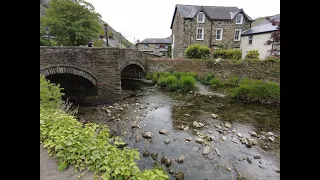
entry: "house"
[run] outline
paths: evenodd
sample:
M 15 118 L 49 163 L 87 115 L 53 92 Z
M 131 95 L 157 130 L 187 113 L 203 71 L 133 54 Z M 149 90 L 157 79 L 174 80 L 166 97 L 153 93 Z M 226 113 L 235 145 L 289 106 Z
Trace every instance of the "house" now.
M 166 37 L 168 38 L 147 38 L 140 42 L 141 41 L 137 40 L 136 47 L 137 50 L 140 51 L 165 57 L 167 57 L 168 53 L 168 47 L 171 43 L 171 37 Z
M 266 57 L 271 55 L 271 48 L 275 48 L 279 51 L 276 53 L 280 54 L 280 45 L 278 44 L 273 44 L 267 45 L 266 42 L 270 39 L 271 35 L 272 32 L 276 31 L 277 27 L 278 26 L 274 26 L 267 20 L 264 21 L 258 25 L 251 28 L 245 31 L 241 34 L 241 43 L 240 48 L 242 51 L 242 59 L 244 59 L 248 51 L 253 50 L 258 50 L 260 59 L 265 59 Z M 280 14 L 279 16 L 270 19 L 280 20 Z
M 230 48 L 240 48 L 241 32 L 251 27 L 252 18 L 246 14 L 243 10 L 236 7 L 210 6 L 188 5 L 177 4 L 175 8 L 170 29 L 172 30 L 172 52 L 173 58 L 182 58 L 187 47 L 192 44 L 197 43 L 208 46 L 213 50 L 219 45 L 224 45 Z
M 109 47 L 114 47 L 123 48 L 127 48 L 124 46 L 116 40 L 110 39 L 108 39 L 108 43 Z M 103 38 L 104 44 L 105 47 L 107 43 L 106 44 L 106 40 L 107 39 Z

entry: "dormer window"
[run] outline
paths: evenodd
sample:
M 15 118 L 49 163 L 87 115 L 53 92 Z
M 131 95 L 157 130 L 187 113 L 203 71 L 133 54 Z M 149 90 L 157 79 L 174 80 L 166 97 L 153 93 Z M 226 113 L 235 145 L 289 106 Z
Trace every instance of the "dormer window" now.
M 203 12 L 199 12 L 197 16 L 197 22 L 200 23 L 204 23 L 204 13 Z
M 236 18 L 236 24 L 242 24 L 243 22 L 243 15 L 242 14 L 238 14 Z

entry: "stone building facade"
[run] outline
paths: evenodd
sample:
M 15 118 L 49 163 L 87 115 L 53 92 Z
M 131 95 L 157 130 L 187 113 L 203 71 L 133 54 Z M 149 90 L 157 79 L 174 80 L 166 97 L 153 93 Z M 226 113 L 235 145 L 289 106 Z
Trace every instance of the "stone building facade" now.
M 138 41 L 136 44 L 136 49 L 143 52 L 153 54 L 158 56 L 167 57 L 168 53 L 168 48 L 171 43 L 171 37 L 167 37 L 169 38 L 147 38 L 140 42 Z
M 241 32 L 251 27 L 252 18 L 245 14 L 243 10 L 236 7 L 205 6 L 187 5 L 181 5 L 177 4 L 175 9 L 173 17 L 171 26 L 172 32 L 172 38 L 173 46 L 172 44 L 173 54 L 173 58 L 183 58 L 186 48 L 190 45 L 196 43 L 210 47 L 213 51 L 221 45 L 225 47 L 232 48 L 240 48 Z

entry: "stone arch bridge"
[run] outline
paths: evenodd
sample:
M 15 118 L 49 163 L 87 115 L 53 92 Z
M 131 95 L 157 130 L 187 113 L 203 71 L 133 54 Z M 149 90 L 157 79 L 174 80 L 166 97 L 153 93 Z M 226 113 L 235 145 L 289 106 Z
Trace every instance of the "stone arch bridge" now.
M 40 74 L 47 76 L 66 74 L 69 75 L 75 75 L 83 78 L 84 79 L 95 88 L 95 95 L 90 98 L 102 100 L 105 99 L 109 100 L 112 99 L 117 100 L 121 93 L 121 77 L 131 77 L 135 78 L 144 76 L 146 71 L 146 60 L 149 59 L 159 58 L 156 56 L 131 49 L 109 48 L 74 47 L 69 46 L 61 47 L 52 47 L 40 46 Z

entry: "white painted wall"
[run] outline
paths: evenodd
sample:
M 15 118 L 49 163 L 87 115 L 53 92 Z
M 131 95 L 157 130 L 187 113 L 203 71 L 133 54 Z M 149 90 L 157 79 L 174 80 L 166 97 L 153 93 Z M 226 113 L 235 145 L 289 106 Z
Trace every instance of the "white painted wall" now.
M 264 45 L 264 43 L 268 40 L 271 35 L 271 33 L 264 33 L 262 34 L 253 34 L 253 39 L 252 44 L 247 44 L 249 43 L 248 38 L 250 36 L 242 36 L 241 39 L 240 48 L 242 51 L 242 58 L 243 60 L 247 53 L 247 51 L 254 50 L 258 50 L 259 54 L 260 54 L 259 57 L 261 59 L 266 59 L 264 58 L 270 55 L 270 51 L 272 47 L 272 45 Z

